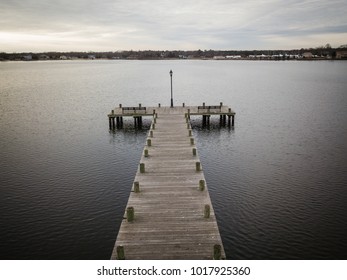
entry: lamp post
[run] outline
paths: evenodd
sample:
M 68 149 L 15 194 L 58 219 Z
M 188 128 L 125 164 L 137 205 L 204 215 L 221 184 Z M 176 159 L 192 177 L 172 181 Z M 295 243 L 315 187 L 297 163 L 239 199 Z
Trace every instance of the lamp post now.
M 171 69 L 170 71 L 169 74 L 170 72 L 171 86 L 171 108 L 173 108 L 173 95 L 172 82 L 172 78 L 173 72 Z

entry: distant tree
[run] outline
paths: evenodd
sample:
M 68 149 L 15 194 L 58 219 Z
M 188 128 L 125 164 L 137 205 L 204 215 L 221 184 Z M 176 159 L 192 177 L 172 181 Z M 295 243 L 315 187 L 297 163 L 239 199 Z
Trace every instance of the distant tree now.
M 325 46 L 326 49 L 331 49 L 332 48 L 330 44 L 328 42 Z

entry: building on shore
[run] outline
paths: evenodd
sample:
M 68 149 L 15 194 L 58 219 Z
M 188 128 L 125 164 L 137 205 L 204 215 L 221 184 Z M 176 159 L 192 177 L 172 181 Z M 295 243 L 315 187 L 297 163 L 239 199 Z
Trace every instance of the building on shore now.
M 342 50 L 344 51 L 336 51 L 336 59 L 347 59 L 347 50 Z

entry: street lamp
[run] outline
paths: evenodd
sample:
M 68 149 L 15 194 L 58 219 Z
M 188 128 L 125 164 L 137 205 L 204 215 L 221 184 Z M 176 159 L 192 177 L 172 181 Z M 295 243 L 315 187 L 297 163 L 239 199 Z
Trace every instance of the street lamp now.
M 173 97 L 172 82 L 172 78 L 173 72 L 171 69 L 170 71 L 169 74 L 170 72 L 171 84 L 171 108 L 173 108 Z

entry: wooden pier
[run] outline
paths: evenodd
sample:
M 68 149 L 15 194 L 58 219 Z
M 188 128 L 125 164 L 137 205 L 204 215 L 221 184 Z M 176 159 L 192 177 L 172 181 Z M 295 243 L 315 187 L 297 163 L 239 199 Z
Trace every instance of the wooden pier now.
M 110 113 L 110 128 L 116 128 L 111 118 L 116 118 L 119 127 L 121 127 L 123 117 L 134 117 L 136 125 L 140 125 L 143 116 L 153 116 L 152 122 L 126 208 L 112 254 L 111 259 L 120 259 L 141 260 L 150 259 L 154 260 L 165 259 L 225 259 L 225 254 L 215 215 L 192 132 L 189 117 L 191 115 L 201 115 L 207 119 L 213 114 L 219 114 L 222 122 L 227 117 L 234 119 L 234 112 L 221 104 L 220 108 L 209 106 L 186 107 L 186 106 L 172 108 L 168 107 L 126 107 L 124 111 L 121 106 Z
M 209 125 L 211 116 L 220 116 L 220 124 L 223 125 L 234 126 L 235 113 L 232 109 L 227 106 L 223 106 L 223 102 L 218 105 L 214 105 L 208 106 L 204 103 L 200 106 L 186 106 L 183 102 L 182 106 L 172 107 L 162 107 L 159 103 L 157 107 L 144 107 L 140 104 L 136 107 L 123 107 L 121 103 L 117 108 L 113 109 L 109 115 L 108 113 L 109 123 L 109 129 L 123 128 L 123 118 L 133 118 L 135 126 L 142 126 L 142 118 L 148 116 L 153 116 L 155 113 L 160 114 L 188 114 L 188 117 L 193 116 L 202 116 L 202 121 L 204 125 Z

